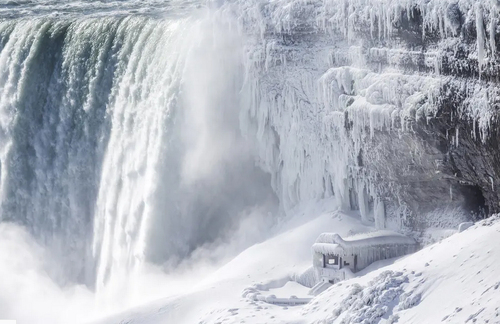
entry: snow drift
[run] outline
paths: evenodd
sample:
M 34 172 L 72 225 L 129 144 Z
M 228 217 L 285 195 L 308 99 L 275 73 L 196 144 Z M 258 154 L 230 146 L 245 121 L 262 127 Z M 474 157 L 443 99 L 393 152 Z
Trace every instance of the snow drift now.
M 179 298 L 165 299 L 95 323 L 119 323 L 124 320 L 142 324 L 163 322 L 240 323 L 244 321 L 248 323 L 439 323 L 485 322 L 495 323 L 500 315 L 498 307 L 500 301 L 497 263 L 500 256 L 498 237 L 500 222 L 497 216 L 481 222 L 461 233 L 456 234 L 438 243 L 426 247 L 417 253 L 398 259 L 380 261 L 367 268 L 363 276 L 338 283 L 312 299 L 307 305 L 291 307 L 274 305 L 239 296 L 250 293 L 249 287 L 268 287 L 269 291 L 278 294 L 285 291 L 273 290 L 272 279 L 283 278 L 285 282 L 310 264 L 310 250 L 306 247 L 313 242 L 318 231 L 335 229 L 346 235 L 350 230 L 367 231 L 359 221 L 348 216 L 336 213 L 322 213 L 318 210 L 309 209 L 308 222 L 296 224 L 269 240 L 250 248 L 205 280 L 203 284 Z M 216 302 L 209 296 L 218 295 Z

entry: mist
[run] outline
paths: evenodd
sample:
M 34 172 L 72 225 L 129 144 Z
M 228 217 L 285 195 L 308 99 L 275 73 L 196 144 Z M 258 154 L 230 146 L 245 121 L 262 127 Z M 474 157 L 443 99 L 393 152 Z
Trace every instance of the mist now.
M 178 137 L 178 147 L 170 148 L 170 152 L 163 154 L 169 160 L 158 173 L 161 185 L 156 189 L 165 194 L 160 194 L 155 208 L 158 212 L 150 223 L 155 225 L 150 234 L 148 260 L 158 263 L 167 260 L 171 265 L 185 258 L 199 247 L 219 241 L 225 238 L 238 228 L 240 221 L 259 210 L 265 215 L 277 213 L 277 199 L 271 187 L 271 177 L 260 169 L 255 162 L 256 157 L 252 143 L 242 137 L 239 124 L 240 102 L 239 91 L 242 85 L 243 68 L 241 64 L 242 40 L 236 31 L 228 29 L 228 25 L 210 22 L 199 26 L 198 32 L 193 35 L 195 44 L 187 55 L 182 80 L 179 113 L 174 123 L 175 132 Z

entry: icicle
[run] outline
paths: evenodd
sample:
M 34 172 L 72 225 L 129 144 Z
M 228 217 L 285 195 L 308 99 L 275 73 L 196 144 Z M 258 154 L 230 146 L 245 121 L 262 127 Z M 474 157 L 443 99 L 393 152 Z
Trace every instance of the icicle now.
M 491 11 L 491 16 L 489 28 L 489 43 L 492 55 L 493 57 L 496 53 L 496 44 L 495 37 L 496 33 L 497 17 L 496 19 L 497 14 L 495 11 Z
M 473 119 L 472 124 L 473 122 L 472 137 L 475 141 L 476 139 L 476 119 Z
M 440 73 L 441 67 L 441 63 L 440 58 L 437 54 L 435 57 L 434 64 L 434 70 L 437 75 L 441 74 Z
M 479 71 L 480 75 L 485 62 L 485 41 L 486 37 L 484 29 L 484 22 L 482 10 L 480 2 L 479 1 L 476 5 L 476 20 L 477 42 L 478 64 Z
M 383 21 L 382 4 L 380 4 L 378 12 L 378 35 L 379 41 L 381 40 L 383 31 Z
M 370 9 L 370 34 L 372 39 L 374 38 L 373 31 L 374 33 L 375 16 L 374 12 L 374 8 L 372 6 Z
M 384 229 L 385 227 L 385 216 L 386 218 L 385 211 L 385 205 L 383 201 L 379 198 L 377 198 L 375 202 L 374 210 L 375 222 L 375 226 L 379 229 Z
M 358 196 L 358 200 L 359 208 L 362 218 L 365 222 L 369 221 L 369 197 L 366 188 L 363 184 L 359 191 Z

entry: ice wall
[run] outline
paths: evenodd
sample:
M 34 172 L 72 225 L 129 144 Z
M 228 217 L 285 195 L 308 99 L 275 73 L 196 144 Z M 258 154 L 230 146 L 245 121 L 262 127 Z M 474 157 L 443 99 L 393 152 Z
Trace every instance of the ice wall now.
M 246 109 L 241 116 L 243 133 L 257 139 L 262 167 L 273 175 L 273 185 L 286 210 L 303 200 L 334 196 L 344 209 L 359 209 L 365 221 L 373 221 L 377 227 L 408 228 L 417 229 L 431 225 L 424 215 L 435 209 L 462 206 L 465 212 L 460 219 L 486 211 L 498 210 L 496 188 L 487 180 L 498 175 L 497 111 L 498 103 L 498 3 L 494 1 L 432 1 L 300 0 L 302 1 L 242 2 L 237 1 L 226 4 L 223 10 L 239 16 L 241 32 L 253 35 L 253 43 L 247 44 L 245 65 L 247 77 L 244 89 Z

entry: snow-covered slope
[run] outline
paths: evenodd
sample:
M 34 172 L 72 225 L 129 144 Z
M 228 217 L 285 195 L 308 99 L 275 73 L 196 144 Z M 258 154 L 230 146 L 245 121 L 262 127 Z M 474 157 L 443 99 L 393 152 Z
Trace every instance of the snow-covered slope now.
M 304 306 L 281 306 L 255 301 L 242 297 L 243 288 L 262 282 L 268 287 L 277 286 L 276 279 L 298 272 L 307 266 L 310 255 L 309 247 L 318 231 L 334 228 L 341 232 L 353 228 L 360 230 L 366 229 L 353 218 L 337 213 L 327 213 L 287 231 L 267 241 L 248 249 L 211 276 L 200 286 L 180 297 L 160 301 L 132 312 L 107 319 L 100 323 L 320 323 L 500 323 L 500 270 L 497 263 L 500 258 L 500 220 L 498 216 L 483 221 L 463 232 L 455 234 L 412 255 L 395 260 L 387 260 L 374 264 L 363 272 L 364 276 L 339 283 L 328 289 Z
M 156 323 L 160 322 L 183 323 L 194 323 L 205 320 L 214 323 L 218 317 L 231 313 L 230 309 L 243 309 L 250 306 L 252 308 L 260 307 L 242 296 L 245 290 L 255 284 L 262 284 L 271 287 L 280 282 L 285 282 L 299 276 L 312 265 L 312 257 L 311 246 L 322 231 L 336 231 L 342 235 L 373 230 L 370 226 L 363 225 L 360 221 L 337 212 L 332 212 L 332 202 L 320 204 L 316 203 L 297 211 L 296 216 L 279 231 L 276 236 L 266 241 L 251 247 L 204 279 L 202 283 L 194 287 L 186 287 L 186 291 L 180 292 L 181 296 L 158 302 L 130 314 L 121 315 L 111 319 L 102 320 L 102 323 L 116 323 L 122 320 L 132 320 L 138 323 Z
M 465 323 L 469 322 L 486 323 L 500 323 L 500 317 L 500 281 L 498 263 L 500 259 L 499 237 L 500 229 L 500 218 L 498 216 L 479 223 L 464 232 L 452 236 L 440 242 L 425 248 L 419 252 L 399 260 L 392 265 L 377 270 L 359 279 L 355 279 L 333 287 L 316 298 L 314 302 L 304 308 L 303 314 L 311 322 L 315 320 L 325 320 L 330 323 L 359 323 L 366 319 L 366 323 Z

